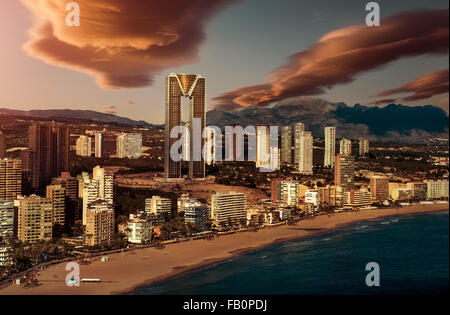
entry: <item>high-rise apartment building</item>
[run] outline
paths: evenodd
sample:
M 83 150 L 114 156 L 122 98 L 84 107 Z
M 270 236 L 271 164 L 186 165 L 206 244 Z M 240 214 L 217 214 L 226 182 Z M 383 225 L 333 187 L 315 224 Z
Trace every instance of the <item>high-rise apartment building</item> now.
M 170 134 L 173 128 L 182 126 L 181 108 L 182 102 L 182 98 L 190 98 L 190 130 L 190 135 L 195 135 L 194 130 L 198 131 L 200 137 L 194 141 L 194 137 L 190 136 L 190 142 L 189 177 L 193 179 L 197 178 L 201 179 L 205 178 L 205 163 L 202 152 L 204 144 L 204 140 L 201 136 L 206 125 L 205 102 L 206 90 L 206 79 L 198 74 L 171 74 L 167 77 L 166 86 L 166 112 L 165 135 L 165 175 L 166 179 L 177 179 L 182 177 L 181 170 L 181 161 L 176 161 L 171 159 L 170 151 L 173 144 L 180 140 L 181 135 L 177 138 L 171 138 Z
M 103 156 L 103 150 L 104 145 L 103 138 L 103 134 L 101 133 L 95 133 L 94 140 L 94 153 L 96 158 L 102 158 Z
M 69 175 L 71 174 L 67 172 L 63 172 L 60 177 L 52 178 L 52 185 L 59 185 L 64 188 L 65 192 L 66 200 L 66 219 L 65 217 L 66 222 L 69 226 L 74 224 L 76 221 L 81 219 L 81 215 L 80 215 L 78 207 L 79 201 L 79 183 L 77 179 Z
M 389 200 L 389 180 L 387 177 L 381 176 L 372 176 L 370 179 L 370 191 L 372 196 L 372 200 L 380 202 L 383 202 Z
M 9 235 L 13 235 L 14 231 L 14 203 L 15 202 L 11 201 L 0 200 L 0 237 L 4 239 Z
M 369 153 L 370 149 L 370 144 L 368 139 L 360 139 L 359 144 L 359 155 L 362 156 L 367 155 Z
M 332 168 L 334 167 L 335 153 L 336 131 L 336 127 L 325 127 L 325 144 L 324 163 L 324 167 L 328 167 Z
M 292 164 L 292 128 L 289 126 L 287 126 L 282 128 L 281 145 L 281 163 L 284 164 Z
M 22 184 L 22 160 L 0 159 L 0 200 L 13 201 L 17 196 L 21 194 Z
M 14 203 L 18 210 L 17 236 L 21 241 L 26 242 L 33 243 L 40 240 L 52 240 L 53 214 L 53 209 L 52 200 L 34 195 L 26 197 L 22 196 L 18 196 Z
M 117 136 L 117 156 L 120 158 L 127 158 L 134 159 L 138 158 L 142 156 L 142 134 L 132 133 L 122 133 Z
M 100 245 L 107 246 L 111 245 L 114 239 L 114 234 L 115 228 L 114 224 L 115 216 L 114 210 L 112 205 L 102 200 L 98 200 L 94 202 L 89 204 L 86 214 L 86 237 L 85 241 L 87 245 L 92 246 Z
M 114 174 L 106 169 L 98 166 L 93 169 L 92 179 L 88 174 L 83 174 L 83 177 L 81 181 L 82 185 L 83 211 L 83 224 L 86 225 L 87 211 L 90 203 L 94 202 L 97 200 L 101 200 L 113 206 L 114 200 Z
M 0 159 L 5 157 L 6 155 L 6 137 L 4 133 L 0 131 Z
M 298 166 L 300 154 L 300 143 L 301 137 L 303 133 L 306 129 L 305 128 L 305 124 L 303 123 L 297 123 L 293 125 L 294 133 L 294 164 Z
M 60 124 L 35 124 L 30 126 L 28 131 L 29 147 L 30 150 L 36 152 L 35 158 L 37 159 L 36 166 L 32 175 L 34 178 L 39 177 L 39 186 L 43 187 L 50 183 L 52 178 L 59 176 L 60 173 L 69 171 L 69 149 L 70 145 L 69 128 Z M 36 178 L 33 182 L 37 182 Z
M 225 148 L 224 152 L 226 161 L 245 161 L 244 137 L 245 136 L 237 136 L 242 128 L 242 133 L 244 129 L 239 125 L 239 124 L 234 123 L 230 125 L 231 129 L 225 128 Z
M 342 187 L 344 191 L 349 191 L 354 189 L 354 181 L 355 161 L 355 157 L 347 155 L 340 155 L 340 154 L 336 156 L 334 166 L 334 182 L 336 186 Z
M 227 193 L 216 193 L 212 195 L 211 204 L 211 217 L 216 227 L 221 227 L 226 225 L 230 222 L 234 222 L 238 224 L 242 222 L 246 222 L 247 218 L 246 205 L 246 197 L 244 193 L 232 192 Z
M 300 148 L 299 153 L 300 155 L 298 159 L 298 169 L 300 173 L 304 174 L 309 175 L 313 174 L 313 140 L 312 133 L 308 131 L 303 131 L 300 137 Z
M 256 168 L 269 168 L 271 159 L 270 158 L 270 126 L 266 124 L 258 124 L 256 127 Z
M 66 199 L 66 193 L 64 188 L 60 185 L 50 185 L 46 187 L 46 198 L 52 201 L 52 206 L 53 212 L 52 216 L 53 220 L 54 233 L 57 229 L 58 232 L 62 231 L 65 225 Z
M 88 136 L 82 135 L 77 139 L 76 144 L 76 155 L 84 157 L 91 157 L 92 155 L 92 138 Z
M 348 139 L 342 139 L 340 142 L 340 154 L 343 155 L 352 155 L 352 141 Z

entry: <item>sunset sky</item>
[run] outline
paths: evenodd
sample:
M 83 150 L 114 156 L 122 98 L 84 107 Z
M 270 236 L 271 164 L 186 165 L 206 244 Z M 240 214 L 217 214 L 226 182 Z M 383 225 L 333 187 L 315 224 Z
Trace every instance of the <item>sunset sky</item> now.
M 267 106 L 299 96 L 321 97 L 333 102 L 382 106 L 391 102 L 414 106 L 429 104 L 438 106 L 448 111 L 448 0 L 419 1 L 415 0 L 377 1 L 381 7 L 382 27 L 370 28 L 364 25 L 367 1 L 283 0 L 272 1 L 254 0 L 174 0 L 167 2 L 148 0 L 78 0 L 81 7 L 81 28 L 70 28 L 65 25 L 65 6 L 68 0 L 1 0 L 0 5 L 0 37 L 4 42 L 0 51 L 0 108 L 23 109 L 86 109 L 109 112 L 153 123 L 164 123 L 165 76 L 170 73 L 200 73 L 207 78 L 208 108 L 238 109 L 250 105 Z

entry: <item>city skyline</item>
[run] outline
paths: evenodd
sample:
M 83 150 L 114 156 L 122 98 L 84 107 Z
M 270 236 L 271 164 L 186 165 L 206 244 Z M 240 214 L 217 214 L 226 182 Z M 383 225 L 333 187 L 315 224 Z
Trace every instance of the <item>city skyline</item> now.
M 196 1 L 191 10 L 199 17 L 194 34 L 199 36 L 186 53 L 186 60 L 178 61 L 184 65 L 175 66 L 169 61 L 162 62 L 162 68 L 154 72 L 154 80 L 143 87 L 113 91 L 103 90 L 90 75 L 66 69 L 71 65 L 64 64 L 62 68 L 55 66 L 53 61 L 41 54 L 27 53 L 22 47 L 30 44 L 37 35 L 27 34 L 34 24 L 33 17 L 47 18 L 36 5 L 23 6 L 17 2 L 2 3 L 1 17 L 6 26 L 0 32 L 10 43 L 0 55 L 5 70 L 0 77 L 0 81 L 8 91 L 0 100 L 0 107 L 19 109 L 49 109 L 53 108 L 88 109 L 115 113 L 136 119 L 144 119 L 153 123 L 162 123 L 164 119 L 164 87 L 162 78 L 171 72 L 184 73 L 201 73 L 210 79 L 207 97 L 207 110 L 220 103 L 229 92 L 243 87 L 264 84 L 268 75 L 277 76 L 277 68 L 285 63 L 287 56 L 301 52 L 307 52 L 315 47 L 320 39 L 329 38 L 338 32 L 344 32 L 348 26 L 362 25 L 367 12 L 360 2 L 350 1 L 338 6 L 320 1 L 315 4 L 285 0 L 274 9 L 271 4 L 262 5 L 254 0 L 242 1 L 220 1 L 216 8 L 204 9 L 201 1 Z M 359 103 L 368 105 L 387 100 L 408 105 L 419 105 L 430 104 L 442 107 L 448 112 L 448 92 L 417 100 L 414 82 L 427 76 L 439 83 L 432 88 L 442 88 L 448 80 L 448 44 L 443 46 L 439 37 L 430 47 L 429 51 L 415 51 L 415 46 L 411 48 L 414 56 L 400 55 L 392 62 L 378 64 L 359 72 L 353 72 L 357 75 L 343 84 L 329 84 L 332 88 L 319 95 L 331 101 L 343 101 L 351 105 Z M 395 3 L 380 1 L 382 19 L 424 8 L 419 1 L 399 1 Z M 423 21 L 429 19 L 430 9 L 444 9 L 443 14 L 448 16 L 448 4 L 444 1 L 435 1 L 426 4 L 426 10 L 416 11 L 424 15 Z M 105 25 L 104 33 L 93 32 L 91 40 L 99 41 L 109 37 L 110 25 Z M 133 30 L 123 36 L 128 45 L 133 44 Z M 77 39 L 65 37 L 65 31 L 58 35 L 64 40 L 72 43 Z M 275 43 L 268 49 L 261 49 L 269 38 Z M 273 23 L 270 30 L 265 24 L 267 20 L 284 22 Z M 244 18 L 253 10 L 261 14 L 252 14 L 249 21 Z M 159 40 L 147 34 L 139 34 L 149 40 Z M 234 67 L 245 70 L 236 77 Z M 46 73 L 46 80 L 39 80 L 42 73 Z M 343 71 L 342 79 L 348 74 L 354 76 L 349 72 Z M 305 92 L 301 95 L 310 96 L 316 93 Z M 48 56 L 56 52 L 49 48 Z M 28 93 L 19 92 L 24 86 Z M 308 28 L 307 32 L 293 31 Z M 155 6 L 156 11 L 165 9 Z M 246 41 L 249 35 L 254 40 Z M 396 96 L 395 92 L 406 92 Z M 130 2 L 130 11 L 134 2 Z M 121 21 L 129 24 L 133 21 Z M 448 33 L 442 35 L 448 38 Z

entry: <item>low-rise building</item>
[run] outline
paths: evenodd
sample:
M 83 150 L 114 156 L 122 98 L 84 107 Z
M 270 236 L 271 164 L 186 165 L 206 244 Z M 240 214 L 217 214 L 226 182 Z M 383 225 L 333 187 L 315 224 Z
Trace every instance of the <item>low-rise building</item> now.
M 136 214 L 131 214 L 128 223 L 128 242 L 132 244 L 149 244 L 152 240 L 153 230 L 152 225 L 152 221 L 148 219 L 148 215 L 144 212 Z
M 350 192 L 346 192 L 346 197 L 343 205 L 347 205 L 353 207 L 359 207 L 370 206 L 372 203 L 372 196 L 371 192 L 366 189 L 362 189 L 358 190 L 351 190 Z
M 392 196 L 391 196 L 393 201 L 404 201 L 412 199 L 412 190 L 408 188 L 404 188 L 400 187 L 398 188 L 394 188 L 392 192 Z
M 407 183 L 407 188 L 411 190 L 412 192 L 412 197 L 413 199 L 422 200 L 426 200 L 427 198 L 427 183 L 421 182 L 415 181 L 417 182 L 411 182 Z
M 11 255 L 11 248 L 8 246 L 4 245 L 0 245 L 0 268 L 5 268 L 13 265 L 13 261 Z

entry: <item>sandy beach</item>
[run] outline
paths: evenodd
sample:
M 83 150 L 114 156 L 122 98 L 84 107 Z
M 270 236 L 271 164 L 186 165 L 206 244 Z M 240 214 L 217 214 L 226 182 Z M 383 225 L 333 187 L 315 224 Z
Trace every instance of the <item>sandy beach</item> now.
M 10 285 L 0 290 L 0 294 L 7 295 L 27 294 L 40 295 L 48 294 L 55 295 L 61 295 L 122 294 L 133 291 L 137 287 L 165 279 L 169 277 L 213 263 L 229 259 L 236 255 L 263 247 L 278 242 L 310 236 L 314 234 L 321 233 L 355 222 L 390 216 L 449 210 L 449 205 L 448 204 L 417 205 L 399 209 L 365 210 L 359 212 L 343 213 L 337 213 L 330 216 L 322 216 L 309 220 L 301 221 L 295 225 L 284 225 L 279 227 L 261 230 L 257 233 L 247 232 L 223 236 L 212 241 L 200 240 L 175 244 L 167 246 L 162 250 L 151 248 L 137 250 L 123 253 L 108 255 L 109 262 L 95 262 L 89 265 L 81 265 L 81 278 L 98 278 L 104 281 L 111 281 L 103 283 L 82 283 L 80 287 L 68 287 L 65 283 L 66 273 L 64 264 L 54 265 L 41 272 L 39 276 L 42 285 L 31 289 L 21 288 L 15 285 Z

